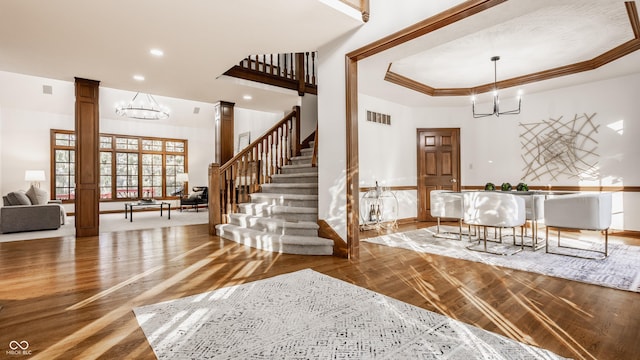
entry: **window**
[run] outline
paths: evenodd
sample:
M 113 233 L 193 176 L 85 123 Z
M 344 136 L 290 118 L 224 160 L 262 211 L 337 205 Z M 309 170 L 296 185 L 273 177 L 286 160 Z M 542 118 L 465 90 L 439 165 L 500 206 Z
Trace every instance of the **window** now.
M 162 198 L 172 196 L 181 189 L 182 184 L 176 183 L 176 175 L 187 171 L 187 140 L 140 137 L 106 134 L 99 134 L 99 194 L 101 200 L 135 199 L 140 198 Z M 75 199 L 75 136 L 73 132 L 62 130 L 52 130 L 52 151 L 54 155 L 52 159 L 52 167 L 55 171 L 55 187 L 52 187 L 52 198 L 68 201 Z
M 65 200 L 71 200 L 75 199 L 75 134 L 71 133 L 55 133 L 54 144 L 53 159 L 54 163 L 52 167 L 53 168 L 56 199 Z

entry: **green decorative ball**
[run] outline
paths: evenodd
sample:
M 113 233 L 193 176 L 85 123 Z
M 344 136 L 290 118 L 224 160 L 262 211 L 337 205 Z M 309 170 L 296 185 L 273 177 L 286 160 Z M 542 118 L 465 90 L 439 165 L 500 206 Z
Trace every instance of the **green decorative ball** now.
M 484 190 L 489 191 L 494 191 L 496 188 L 494 184 L 490 182 L 486 183 L 486 184 L 484 188 Z
M 512 189 L 512 187 L 510 183 L 506 182 L 504 183 L 502 183 L 501 188 L 502 191 L 511 191 Z
M 529 191 L 528 185 L 526 183 L 522 183 L 522 182 L 518 184 L 516 188 L 518 192 L 519 191 Z

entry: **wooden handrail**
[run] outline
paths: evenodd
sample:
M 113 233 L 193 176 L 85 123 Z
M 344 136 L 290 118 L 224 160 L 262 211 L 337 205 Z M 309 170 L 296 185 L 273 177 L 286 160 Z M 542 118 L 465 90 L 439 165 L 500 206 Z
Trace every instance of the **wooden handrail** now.
M 226 75 L 295 90 L 302 96 L 306 93 L 317 94 L 317 52 L 302 52 L 300 53 L 288 53 L 265 55 L 249 55 L 238 64 L 225 72 Z
M 270 182 L 272 175 L 279 172 L 282 166 L 288 164 L 291 158 L 300 154 L 300 106 L 295 106 L 290 113 L 227 162 L 219 167 L 211 165 L 209 169 L 216 169 L 210 175 L 209 183 L 210 187 L 210 199 L 219 193 L 219 198 L 215 201 L 210 201 L 210 206 L 216 206 L 221 212 L 209 221 L 214 225 L 226 222 L 229 214 L 236 212 L 239 204 L 250 201 L 249 195 L 260 190 L 262 184 Z M 211 177 L 217 177 L 217 181 L 213 181 Z

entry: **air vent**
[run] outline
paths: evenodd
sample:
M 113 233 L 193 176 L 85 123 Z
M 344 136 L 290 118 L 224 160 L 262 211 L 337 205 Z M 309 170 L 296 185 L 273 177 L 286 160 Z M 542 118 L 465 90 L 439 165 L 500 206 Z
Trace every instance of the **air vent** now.
M 367 121 L 383 124 L 387 125 L 391 125 L 391 116 L 387 114 L 384 114 L 371 111 L 367 111 Z
M 198 107 L 194 107 L 193 112 L 193 114 L 199 114 L 200 108 Z
M 52 93 L 52 86 L 50 85 L 43 85 L 43 94 L 47 94 L 51 95 Z

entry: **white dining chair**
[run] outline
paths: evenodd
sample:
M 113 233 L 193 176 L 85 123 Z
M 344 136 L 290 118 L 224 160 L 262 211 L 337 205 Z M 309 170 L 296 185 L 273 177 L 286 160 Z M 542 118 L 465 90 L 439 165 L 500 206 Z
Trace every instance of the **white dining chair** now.
M 478 243 L 466 248 L 470 250 L 485 252 L 500 255 L 512 255 L 524 249 L 524 242 L 521 237 L 520 248 L 513 247 L 510 249 L 502 243 L 501 236 L 498 241 L 502 246 L 504 250 L 500 251 L 489 248 L 487 244 L 487 227 L 492 227 L 500 229 L 507 228 L 512 228 L 514 239 L 516 235 L 515 228 L 524 225 L 526 220 L 525 211 L 525 200 L 521 197 L 510 194 L 499 192 L 475 192 L 465 192 L 463 197 L 464 209 L 463 220 L 465 224 L 473 225 L 481 227 L 483 231 L 483 236 L 478 236 Z M 481 242 L 484 243 L 482 247 L 478 248 Z
M 546 243 L 545 250 L 547 253 L 591 259 L 602 259 L 608 257 L 608 230 L 611 224 L 612 216 L 612 194 L 608 192 L 602 192 L 598 193 L 582 193 L 558 196 L 546 199 L 544 203 L 544 216 L 546 228 Z M 604 231 L 604 250 L 593 249 L 589 249 L 573 246 L 561 245 L 561 238 L 560 233 L 562 229 Z M 600 254 L 593 256 L 585 256 L 578 254 L 573 254 L 557 252 L 553 252 L 549 250 L 549 229 L 555 229 L 558 235 L 557 240 L 557 248 L 564 248 L 575 249 Z
M 432 190 L 430 193 L 430 212 L 431 216 L 437 219 L 436 233 L 432 236 L 442 238 L 453 238 L 452 235 L 458 240 L 462 240 L 463 236 L 462 226 L 463 216 L 463 202 L 462 193 L 458 192 L 454 192 L 447 190 Z M 445 232 L 441 231 L 441 218 L 450 219 L 455 219 L 458 223 L 458 232 Z

